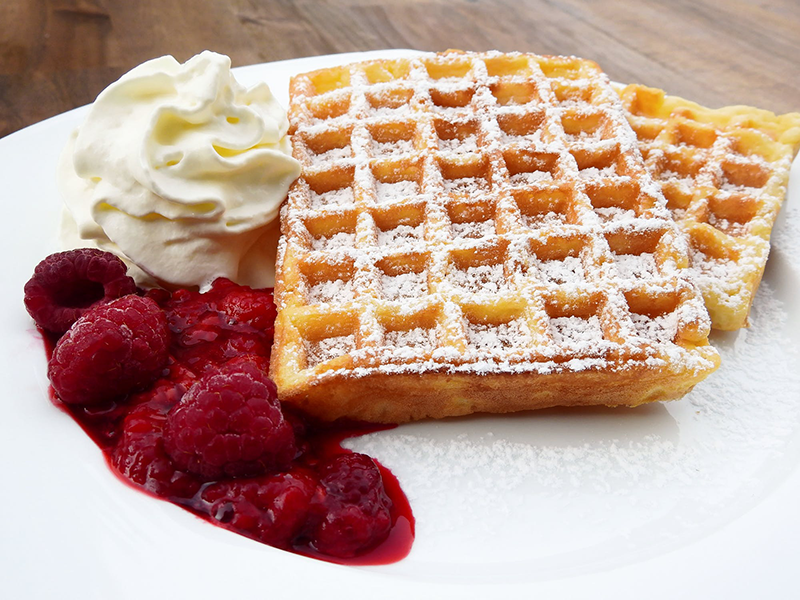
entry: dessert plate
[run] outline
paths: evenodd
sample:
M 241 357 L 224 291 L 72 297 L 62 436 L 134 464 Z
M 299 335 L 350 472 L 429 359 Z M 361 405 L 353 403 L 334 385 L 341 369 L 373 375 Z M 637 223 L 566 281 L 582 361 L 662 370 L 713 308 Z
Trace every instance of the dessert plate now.
M 6 214 L 2 239 L 3 292 L 0 298 L 3 337 L 0 341 L 0 462 L 3 474 L 0 597 L 132 598 L 293 597 L 350 598 L 372 593 L 384 598 L 430 597 L 445 598 L 511 597 L 576 598 L 613 594 L 618 598 L 797 597 L 800 586 L 794 574 L 800 546 L 800 320 L 800 161 L 795 161 L 788 198 L 773 234 L 773 249 L 747 330 L 711 336 L 722 355 L 723 366 L 682 400 L 632 409 L 551 410 L 507 416 L 483 416 L 412 424 L 348 441 L 349 446 L 375 456 L 398 476 L 416 514 L 418 535 L 410 555 L 400 563 L 373 567 L 342 567 L 282 552 L 212 526 L 181 509 L 126 486 L 111 473 L 99 451 L 73 420 L 49 401 L 44 347 L 22 305 L 23 286 L 39 261 L 58 248 L 57 234 L 61 203 L 55 181 L 56 162 L 71 130 L 81 123 L 86 107 L 44 121 L 0 140 L 0 170 Z M 309 58 L 238 68 L 235 76 L 246 85 L 264 79 L 285 106 L 290 74 L 353 61 L 412 53 L 396 50 Z

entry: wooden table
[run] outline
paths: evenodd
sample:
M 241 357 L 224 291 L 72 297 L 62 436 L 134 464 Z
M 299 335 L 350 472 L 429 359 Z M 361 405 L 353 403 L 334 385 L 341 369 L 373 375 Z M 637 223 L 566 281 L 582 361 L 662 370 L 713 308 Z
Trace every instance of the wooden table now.
M 632 0 L 559 0 L 545 1 L 499 0 L 0 0 L 0 137 L 45 118 L 92 101 L 102 89 L 138 63 L 167 53 L 183 61 L 206 48 L 230 55 L 234 66 L 321 54 L 387 48 L 501 50 L 530 51 L 543 54 L 572 54 L 596 60 L 615 81 L 646 83 L 713 107 L 742 102 L 779 112 L 800 110 L 800 2 L 793 0 L 682 0 L 653 2 Z

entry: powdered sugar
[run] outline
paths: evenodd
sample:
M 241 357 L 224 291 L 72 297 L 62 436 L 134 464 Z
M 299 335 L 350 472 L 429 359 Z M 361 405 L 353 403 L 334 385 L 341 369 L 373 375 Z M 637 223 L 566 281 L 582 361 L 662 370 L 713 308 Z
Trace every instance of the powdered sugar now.
M 307 361 L 310 367 L 318 364 L 329 361 L 344 355 L 351 351 L 355 346 L 355 337 L 351 334 L 349 335 L 326 338 L 317 342 L 305 342 Z
M 420 297 L 427 293 L 427 275 L 424 271 L 419 273 L 406 273 L 393 276 L 383 274 L 381 277 L 381 287 L 384 297 L 388 300 L 399 300 Z
M 579 257 L 568 256 L 561 260 L 550 260 L 539 262 L 539 272 L 541 277 L 547 282 L 555 284 L 574 284 L 579 283 L 584 280 L 585 276 L 583 265 Z
M 604 222 L 621 222 L 628 221 L 636 217 L 636 212 L 631 209 L 627 209 L 620 207 L 600 207 L 593 210 Z
M 352 248 L 355 244 L 355 234 L 350 232 L 338 232 L 328 237 L 322 236 L 313 239 L 311 244 L 312 250 L 319 251 L 333 251 L 336 249 Z
M 714 338 L 724 356 L 722 368 L 681 401 L 629 409 L 556 410 L 509 416 L 488 416 L 458 421 L 415 424 L 350 440 L 346 446 L 376 457 L 398 476 L 414 508 L 417 521 L 416 559 L 424 563 L 445 554 L 458 566 L 476 556 L 492 555 L 493 561 L 470 565 L 473 581 L 494 581 L 498 574 L 495 564 L 524 564 L 528 576 L 551 577 L 554 570 L 566 576 L 595 568 L 599 548 L 605 563 L 624 565 L 677 548 L 730 522 L 770 494 L 797 463 L 800 428 L 800 375 L 794 367 L 799 358 L 796 332 L 785 338 L 787 321 L 799 322 L 796 307 L 780 304 L 768 282 L 759 292 L 750 329 Z M 656 334 L 668 336 L 670 316 L 653 318 L 636 317 L 637 326 L 657 329 Z M 460 574 L 440 564 L 438 575 L 455 579 Z
M 460 177 L 462 178 L 448 179 L 444 179 L 444 190 L 449 193 L 456 194 L 462 194 L 470 196 L 477 196 L 489 191 L 489 182 L 482 178 L 474 177 Z
M 745 235 L 748 231 L 748 224 L 718 217 L 713 213 L 709 215 L 708 223 L 717 229 L 729 235 L 736 237 Z
M 554 180 L 553 179 L 553 175 L 549 172 L 545 171 L 533 171 L 529 172 L 519 172 L 510 176 L 510 183 L 515 186 L 525 186 Z
M 424 228 L 421 223 L 415 227 L 408 225 L 400 225 L 392 229 L 386 230 L 379 230 L 378 235 L 378 245 L 399 245 L 420 240 L 424 237 Z
M 312 165 L 319 166 L 324 163 L 332 161 L 336 161 L 352 157 L 352 150 L 349 145 L 341 148 L 332 148 L 322 153 L 313 155 L 312 160 Z
M 384 182 L 380 181 L 376 182 L 376 200 L 379 204 L 399 201 L 416 196 L 419 192 L 419 186 L 417 182 L 409 180 L 402 180 L 395 182 Z
M 729 258 L 709 256 L 701 250 L 696 248 L 690 248 L 690 268 L 693 272 L 694 278 L 705 276 L 709 276 L 716 280 L 723 282 L 737 275 L 737 266 L 735 262 Z
M 551 319 L 549 325 L 549 332 L 557 345 L 572 345 L 592 348 L 596 348 L 603 339 L 603 331 L 599 319 L 594 315 L 587 318 L 575 317 L 560 317 Z
M 354 193 L 352 187 L 345 187 L 334 190 L 332 190 L 321 193 L 317 193 L 312 190 L 310 196 L 310 207 L 313 209 L 318 209 L 333 206 L 351 205 L 354 201 Z
M 658 172 L 656 176 L 659 180 L 669 182 L 673 184 L 677 184 L 688 190 L 694 186 L 694 180 L 692 176 L 676 172 L 668 169 L 665 169 Z
M 441 150 L 454 153 L 468 153 L 477 152 L 478 150 L 477 136 L 473 135 L 470 135 L 463 138 L 439 139 L 438 142 L 440 151 Z
M 558 226 L 567 222 L 567 216 L 564 214 L 551 211 L 550 212 L 530 214 L 523 214 L 522 217 L 523 224 L 527 227 L 534 229 L 537 228 L 549 228 Z
M 623 279 L 635 279 L 652 280 L 658 273 L 657 267 L 654 254 L 650 253 L 643 253 L 638 255 L 628 254 L 614 254 L 614 259 L 618 275 Z
M 329 303 L 341 303 L 353 300 L 355 296 L 352 281 L 334 280 L 328 280 L 311 285 L 308 294 L 308 300 L 310 304 Z
M 469 221 L 451 224 L 451 230 L 454 237 L 459 238 L 481 238 L 493 235 L 495 232 L 495 223 L 493 219 L 488 219 L 484 221 Z
M 505 282 L 502 263 L 499 264 L 472 266 L 465 269 L 452 269 L 448 276 L 448 281 L 454 286 L 462 289 L 468 292 L 475 293 L 491 294 L 500 292 Z
M 377 157 L 390 157 L 401 156 L 413 152 L 413 141 L 411 140 L 398 139 L 393 141 L 383 142 L 372 141 L 372 152 Z
M 406 348 L 410 348 L 416 351 L 432 351 L 436 346 L 436 334 L 435 330 L 418 327 L 409 330 L 395 331 L 390 331 L 386 332 L 384 337 L 385 343 L 388 347 L 401 349 Z
M 294 139 L 320 145 L 336 145 L 347 136 L 354 156 L 331 156 L 333 167 L 315 166 L 308 173 L 309 185 L 321 187 L 352 180 L 358 199 L 337 190 L 326 201 L 290 197 L 289 244 L 307 243 L 294 235 L 295 224 L 316 230 L 348 228 L 343 232 L 312 240 L 312 251 L 331 254 L 351 275 L 348 282 L 317 284 L 311 297 L 335 303 L 351 302 L 361 332 L 401 310 L 403 323 L 422 310 L 441 333 L 429 358 L 412 357 L 405 365 L 395 355 L 390 365 L 374 366 L 374 339 L 350 352 L 353 366 L 319 371 L 315 378 L 368 377 L 372 369 L 424 373 L 430 370 L 479 374 L 601 370 L 612 371 L 635 343 L 617 342 L 613 358 L 598 316 L 584 317 L 587 289 L 593 305 L 603 306 L 603 323 L 623 322 L 630 329 L 621 285 L 648 283 L 658 276 L 654 254 L 614 257 L 603 237 L 664 234 L 672 229 L 657 185 L 634 164 L 641 160 L 616 96 L 593 66 L 577 61 L 585 75 L 542 80 L 538 58 L 514 76 L 487 74 L 498 66 L 492 61 L 519 60 L 493 54 L 471 61 L 473 71 L 447 81 L 429 60 L 407 63 L 403 78 L 372 83 L 370 72 L 353 65 L 340 83 L 346 88 L 322 93 L 340 106 L 348 98 L 346 120 L 335 115 L 328 129 L 322 124 L 304 122 L 303 109 L 291 112 L 299 117 Z M 649 325 L 643 327 L 635 346 L 650 345 L 644 368 L 677 372 L 693 362 L 699 371 L 708 370 L 714 362 L 687 347 L 674 345 Z M 621 201 L 635 203 L 644 195 L 647 212 L 618 207 L 589 209 L 587 201 L 603 200 L 612 185 L 620 185 Z M 553 89 L 563 84 L 583 91 L 584 104 L 552 105 Z M 684 309 L 691 298 L 683 294 L 681 329 L 703 319 L 700 308 Z M 314 83 L 296 97 L 296 103 L 321 102 Z M 510 318 L 513 305 L 532 312 L 524 319 Z M 291 260 L 304 261 L 303 248 L 292 247 Z M 550 314 L 570 315 L 574 309 L 583 316 L 550 318 Z M 317 205 L 325 207 L 325 215 L 314 212 Z M 539 302 L 544 291 L 546 307 Z
M 496 325 L 466 323 L 467 340 L 476 350 L 502 353 L 505 350 L 530 343 L 530 334 L 527 327 L 522 320 L 517 319 Z
M 632 320 L 637 331 L 640 335 L 647 339 L 655 339 L 661 342 L 668 342 L 674 340 L 677 330 L 677 315 L 673 312 L 665 315 L 660 315 L 653 317 L 635 313 L 631 315 Z
M 588 167 L 580 170 L 579 175 L 584 178 L 590 179 L 594 178 L 609 177 L 616 175 L 616 168 L 613 164 L 608 166 L 600 167 Z

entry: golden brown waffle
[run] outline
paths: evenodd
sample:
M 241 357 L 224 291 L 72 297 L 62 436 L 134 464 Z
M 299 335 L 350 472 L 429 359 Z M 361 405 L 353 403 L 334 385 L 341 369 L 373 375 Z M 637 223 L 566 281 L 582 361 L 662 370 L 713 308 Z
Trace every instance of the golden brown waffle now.
M 680 98 L 666 95 L 663 91 L 638 85 L 617 88 L 628 113 L 629 121 L 637 135 L 647 168 L 660 184 L 674 218 L 687 235 L 690 248 L 690 269 L 703 294 L 714 327 L 723 330 L 733 330 L 746 326 L 750 307 L 763 274 L 768 255 L 771 230 L 785 195 L 792 159 L 800 147 L 800 113 L 777 116 L 770 112 L 743 106 L 709 109 Z
M 618 97 L 596 64 L 581 59 L 498 53 L 470 54 L 453 52 L 410 59 L 376 61 L 317 71 L 293 77 L 289 112 L 295 157 L 304 165 L 282 212 L 282 236 L 278 252 L 276 299 L 279 308 L 271 371 L 282 399 L 326 420 L 347 417 L 385 423 L 480 412 L 505 412 L 558 405 L 629 405 L 679 397 L 718 366 L 718 354 L 707 342 L 710 324 L 699 293 L 686 276 L 687 246 L 667 211 L 660 191 L 646 171 Z

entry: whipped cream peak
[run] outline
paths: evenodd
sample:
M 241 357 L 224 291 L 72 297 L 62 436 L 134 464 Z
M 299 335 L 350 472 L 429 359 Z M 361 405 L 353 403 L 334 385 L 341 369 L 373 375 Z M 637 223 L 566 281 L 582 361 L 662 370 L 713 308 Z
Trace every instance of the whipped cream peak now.
M 241 275 L 239 267 L 267 226 L 277 218 L 279 207 L 300 171 L 299 163 L 291 157 L 287 115 L 264 82 L 246 90 L 232 76 L 229 57 L 206 51 L 181 64 L 170 56 L 153 59 L 131 70 L 99 95 L 82 126 L 70 139 L 59 166 L 59 183 L 73 224 L 68 222 L 64 232 L 75 231 L 81 240 L 115 252 L 160 283 L 178 286 L 202 286 L 222 275 L 243 284 L 261 287 L 271 282 L 252 278 L 251 268 Z

